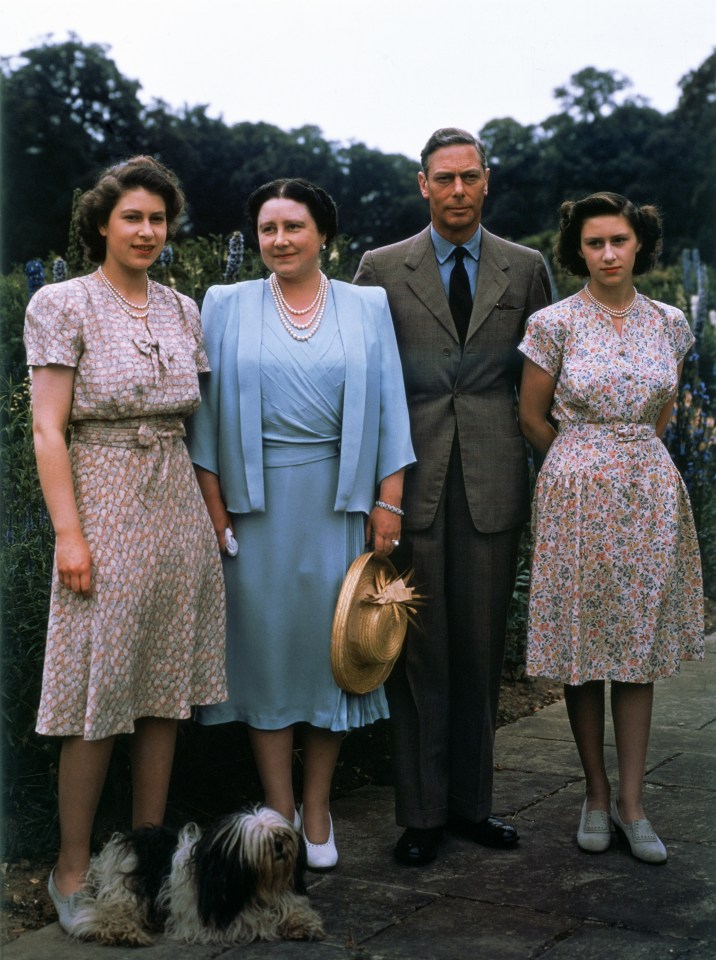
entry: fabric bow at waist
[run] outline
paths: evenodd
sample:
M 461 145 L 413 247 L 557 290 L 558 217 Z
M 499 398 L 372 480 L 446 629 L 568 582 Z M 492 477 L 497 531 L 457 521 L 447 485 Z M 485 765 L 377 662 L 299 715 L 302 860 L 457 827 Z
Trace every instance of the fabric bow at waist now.
M 140 419 L 83 421 L 72 425 L 72 439 L 74 443 L 131 448 L 141 448 L 154 449 L 161 457 L 161 465 L 158 471 L 158 483 L 163 483 L 166 479 L 169 467 L 169 451 L 175 440 L 183 438 L 186 434 L 183 418 L 178 417 Z
M 578 435 L 585 439 L 598 436 L 612 437 L 616 442 L 648 441 L 656 438 L 656 432 L 655 425 L 650 423 L 616 422 L 604 423 L 577 423 L 559 422 L 559 435 Z

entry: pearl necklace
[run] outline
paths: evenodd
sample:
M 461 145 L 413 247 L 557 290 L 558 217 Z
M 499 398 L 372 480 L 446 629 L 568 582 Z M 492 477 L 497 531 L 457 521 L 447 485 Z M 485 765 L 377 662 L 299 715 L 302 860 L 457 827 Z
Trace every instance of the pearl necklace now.
M 272 284 L 274 284 L 274 289 L 283 306 L 287 311 L 296 316 L 301 316 L 310 313 L 317 305 L 321 296 L 323 282 L 326 278 L 322 272 L 319 272 L 319 284 L 316 295 L 310 305 L 303 309 L 298 309 L 289 305 L 284 296 L 275 274 L 272 274 Z
M 147 281 L 147 299 L 144 305 L 135 304 L 124 297 L 111 282 L 104 273 L 100 264 L 98 267 L 98 273 L 101 279 L 107 287 L 110 293 L 120 308 L 132 318 L 140 320 L 146 320 L 148 316 L 151 299 L 151 288 Z
M 305 310 L 295 312 L 300 315 L 308 313 L 315 305 L 316 309 L 314 315 L 305 323 L 297 323 L 289 314 L 290 308 L 283 297 L 276 275 L 272 273 L 269 279 L 270 287 L 279 318 L 284 328 L 294 340 L 305 342 L 314 336 L 318 329 L 322 320 L 326 305 L 329 286 L 329 281 L 321 271 L 318 293 L 312 305 Z M 299 335 L 296 330 L 308 332 Z
M 589 289 L 589 282 L 583 288 L 589 300 L 597 307 L 601 309 L 613 317 L 620 318 L 625 318 L 634 305 L 638 294 L 634 287 L 634 295 L 627 307 L 621 310 L 616 310 L 602 303 L 593 296 Z

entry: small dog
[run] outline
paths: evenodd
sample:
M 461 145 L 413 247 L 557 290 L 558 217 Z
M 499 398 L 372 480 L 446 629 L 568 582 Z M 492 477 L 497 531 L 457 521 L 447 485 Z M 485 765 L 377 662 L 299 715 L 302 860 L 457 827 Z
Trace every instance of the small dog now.
M 147 946 L 162 932 L 169 939 L 188 943 L 230 945 L 281 939 L 316 940 L 324 936 L 321 918 L 309 905 L 304 886 L 305 846 L 295 829 L 283 816 L 266 806 L 222 818 L 204 832 L 192 822 L 178 832 L 162 827 L 147 827 L 114 836 L 91 863 L 86 879 L 86 894 L 82 896 L 68 933 L 80 940 L 92 939 L 108 945 Z

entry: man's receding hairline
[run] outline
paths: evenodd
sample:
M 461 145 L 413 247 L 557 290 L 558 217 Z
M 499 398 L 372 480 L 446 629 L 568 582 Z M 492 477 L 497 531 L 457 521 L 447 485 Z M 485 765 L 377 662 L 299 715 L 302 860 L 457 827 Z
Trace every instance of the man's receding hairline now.
M 477 161 L 477 165 L 476 169 L 483 173 L 489 168 L 483 165 L 479 149 L 474 144 L 462 143 L 455 144 L 447 144 L 436 148 L 426 159 L 426 166 L 424 171 L 424 175 L 428 175 L 433 158 L 441 151 L 452 149 L 458 147 L 464 147 L 471 148 L 475 153 Z

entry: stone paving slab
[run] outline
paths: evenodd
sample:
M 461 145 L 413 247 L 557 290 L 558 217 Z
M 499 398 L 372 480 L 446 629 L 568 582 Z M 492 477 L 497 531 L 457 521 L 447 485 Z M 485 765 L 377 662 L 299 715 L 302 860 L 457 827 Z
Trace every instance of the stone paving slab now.
M 540 956 L 540 960 L 685 960 L 706 960 L 707 954 L 698 953 L 700 946 L 709 947 L 708 957 L 713 959 L 713 945 L 703 944 L 695 946 L 692 940 L 641 933 L 608 925 L 588 922 L 576 929 L 572 935 L 547 948 Z
M 409 960 L 468 960 L 475 958 L 499 958 L 503 960 L 523 960 L 532 955 L 535 948 L 548 943 L 571 928 L 573 922 L 568 917 L 548 915 L 522 908 L 516 916 L 513 910 L 484 903 L 472 904 L 458 897 L 441 897 L 418 912 L 407 923 L 391 927 L 366 944 L 370 956 L 400 958 Z
M 56 922 L 40 930 L 28 933 L 16 940 L 2 946 L 2 960 L 141 960 L 205 960 L 214 960 L 226 953 L 226 948 L 195 946 L 164 942 L 150 947 L 139 948 L 102 946 L 91 943 L 80 943 L 67 937 Z

